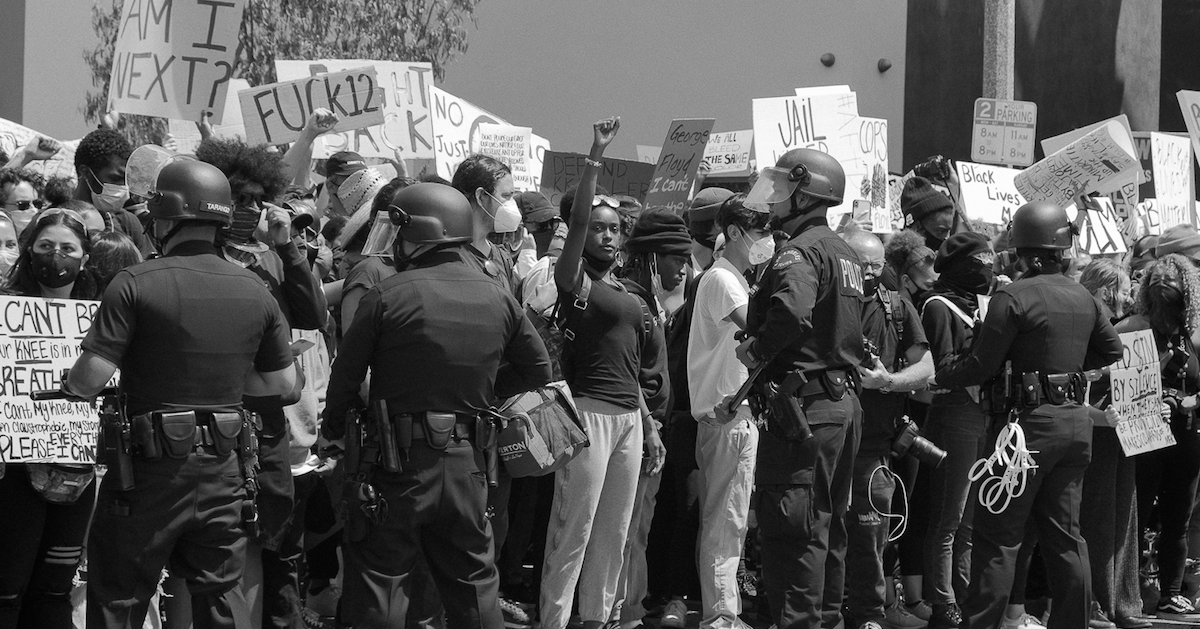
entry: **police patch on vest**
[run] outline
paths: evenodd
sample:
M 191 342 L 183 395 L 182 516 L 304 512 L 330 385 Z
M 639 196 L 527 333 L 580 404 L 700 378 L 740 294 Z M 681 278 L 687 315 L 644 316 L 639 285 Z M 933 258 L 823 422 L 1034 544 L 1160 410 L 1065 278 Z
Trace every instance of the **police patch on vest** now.
M 776 270 L 781 270 L 802 261 L 802 257 L 796 249 L 789 248 L 781 251 L 774 261 L 773 268 Z
M 839 256 L 837 259 L 839 268 L 838 277 L 841 295 L 863 298 L 863 279 L 861 265 L 856 261 L 847 259 Z
M 231 216 L 232 212 L 232 207 L 228 205 L 224 204 L 204 201 L 204 210 L 208 212 Z

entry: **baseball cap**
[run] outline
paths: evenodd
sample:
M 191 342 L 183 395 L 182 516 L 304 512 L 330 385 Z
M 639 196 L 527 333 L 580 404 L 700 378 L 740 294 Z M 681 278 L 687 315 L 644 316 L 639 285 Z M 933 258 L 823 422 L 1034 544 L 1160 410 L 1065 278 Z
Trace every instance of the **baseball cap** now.
M 355 152 L 349 151 L 343 151 L 334 154 L 328 158 L 325 168 L 327 178 L 337 175 L 347 176 L 355 172 L 366 168 L 367 166 L 362 156 Z
M 521 213 L 523 222 L 539 223 L 553 219 L 558 217 L 558 211 L 550 203 L 542 193 L 533 191 L 519 193 L 514 199 Z

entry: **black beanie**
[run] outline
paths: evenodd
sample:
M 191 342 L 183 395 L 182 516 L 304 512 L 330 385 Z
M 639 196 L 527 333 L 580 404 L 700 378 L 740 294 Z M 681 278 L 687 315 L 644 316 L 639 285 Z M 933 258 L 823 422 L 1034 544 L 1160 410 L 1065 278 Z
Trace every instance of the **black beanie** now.
M 950 236 L 944 241 L 938 251 L 934 266 L 935 272 L 941 273 L 978 253 L 991 252 L 989 239 L 981 234 L 972 232 L 961 232 Z
M 630 254 L 653 253 L 672 255 L 690 255 L 692 242 L 683 218 L 666 208 L 651 208 L 642 212 L 633 227 L 630 235 L 625 244 L 625 248 Z
M 901 206 L 903 214 L 914 222 L 920 221 L 928 215 L 941 210 L 953 208 L 953 204 L 948 197 L 933 187 L 929 180 L 918 176 L 906 181 L 901 196 Z

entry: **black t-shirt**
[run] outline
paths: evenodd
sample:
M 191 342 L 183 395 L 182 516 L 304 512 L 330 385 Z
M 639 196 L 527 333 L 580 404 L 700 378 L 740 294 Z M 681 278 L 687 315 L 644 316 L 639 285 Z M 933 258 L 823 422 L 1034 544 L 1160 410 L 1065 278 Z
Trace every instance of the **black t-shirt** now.
M 121 372 L 121 389 L 128 397 L 127 412 L 136 414 L 165 407 L 235 409 L 241 406 L 245 379 L 252 369 L 262 372 L 279 371 L 292 363 L 287 324 L 275 300 L 254 274 L 222 259 L 210 242 L 188 241 L 178 244 L 169 255 L 123 269 L 112 279 L 82 347 L 117 365 Z
M 640 298 L 619 287 L 604 282 L 590 280 L 591 287 L 586 306 L 583 310 L 575 309 L 575 297 L 560 290 L 560 299 L 564 308 L 573 309 L 568 315 L 568 325 L 575 338 L 564 344 L 562 359 L 564 377 L 574 395 L 604 401 L 625 409 L 639 409 L 640 382 L 639 378 L 643 345 L 646 341 L 646 329 Z

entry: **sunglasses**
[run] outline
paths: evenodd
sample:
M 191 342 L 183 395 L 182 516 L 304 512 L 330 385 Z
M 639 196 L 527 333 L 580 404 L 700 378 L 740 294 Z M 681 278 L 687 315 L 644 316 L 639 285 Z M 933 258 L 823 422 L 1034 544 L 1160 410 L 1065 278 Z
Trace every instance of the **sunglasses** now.
M 6 205 L 6 207 L 14 207 L 19 211 L 27 211 L 32 208 L 39 209 L 43 208 L 46 204 L 44 200 L 37 199 L 35 200 L 25 200 L 12 202 Z
M 535 222 L 529 221 L 523 223 L 527 231 L 532 234 L 542 234 L 554 231 L 562 220 L 558 218 L 555 218 L 544 221 Z
M 620 209 L 620 203 L 614 198 L 610 196 L 600 194 L 602 195 L 594 195 L 592 202 L 592 207 L 595 208 L 601 206 L 601 205 L 606 206 L 612 209 Z

